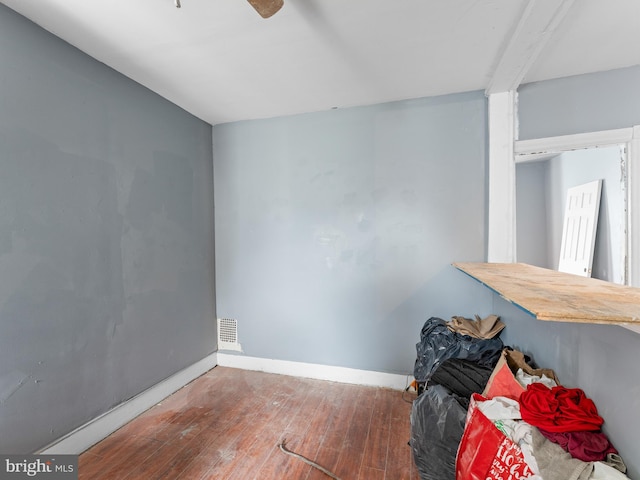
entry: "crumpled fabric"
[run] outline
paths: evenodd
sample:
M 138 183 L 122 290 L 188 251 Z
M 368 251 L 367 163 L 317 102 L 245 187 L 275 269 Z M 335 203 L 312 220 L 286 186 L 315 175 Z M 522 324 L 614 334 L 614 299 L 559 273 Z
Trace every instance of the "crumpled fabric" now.
M 523 420 L 546 431 L 553 432 L 598 431 L 605 421 L 598 414 L 597 409 L 593 401 L 585 396 L 585 392 L 578 388 L 570 389 L 560 386 L 554 387 L 550 389 L 541 383 L 534 383 L 527 386 L 527 390 L 519 398 L 521 412 Z
M 498 397 L 485 401 L 479 402 L 477 406 L 479 410 L 483 412 L 486 417 L 493 421 L 500 420 L 516 420 L 521 419 L 521 415 L 518 401 L 505 397 Z
M 623 473 L 616 469 L 602 462 L 594 462 L 594 470 L 592 474 L 589 478 L 589 480 L 628 480 L 628 477 Z
M 618 453 L 605 434 L 601 432 L 584 431 L 568 432 L 549 432 L 541 428 L 540 429 L 541 434 L 551 441 L 559 445 L 574 457 L 586 462 L 591 461 L 602 461 L 606 460 L 608 454 L 616 454 Z
M 527 480 L 542 479 L 538 476 L 540 472 L 537 462 L 533 454 L 532 441 L 532 435 L 531 430 L 536 428 L 521 420 L 505 419 L 494 421 L 494 425 L 503 433 L 519 446 L 525 461 L 534 475 L 526 478 Z
M 614 468 L 623 473 L 627 473 L 627 468 L 622 458 L 616 453 L 607 454 L 606 459 L 601 463 L 605 463 L 608 466 Z
M 529 385 L 533 383 L 541 383 L 550 388 L 557 386 L 557 383 L 552 379 L 543 374 L 541 376 L 535 375 L 531 375 L 527 373 L 520 367 L 517 371 L 515 376 L 518 382 L 525 388 Z
M 533 454 L 535 458 L 542 477 L 546 480 L 588 480 L 594 468 L 592 462 L 586 462 L 573 458 L 569 453 L 564 451 L 560 446 L 548 440 L 540 433 L 538 429 L 533 428 L 531 432 L 532 436 L 532 444 Z
M 517 350 L 509 349 L 505 351 L 505 359 L 513 373 L 514 372 L 521 368 L 525 374 L 537 376 L 545 376 L 556 382 L 556 385 L 561 385 L 555 373 L 552 369 L 544 368 L 539 368 L 529 363 L 533 363 L 524 353 Z
M 503 346 L 502 342 L 498 336 L 491 339 L 478 339 L 453 332 L 448 329 L 444 320 L 436 317 L 431 317 L 425 323 L 421 331 L 420 342 L 416 344 L 417 357 L 414 368 L 414 377 L 418 383 L 426 383 L 431 377 L 435 371 L 445 360 L 453 358 L 472 360 L 483 366 L 493 368 L 499 359 Z
M 531 469 L 537 476 L 541 473 L 534 455 L 533 454 L 533 449 L 532 445 L 533 441 L 532 436 L 532 431 L 535 427 L 523 421 L 517 421 L 514 430 L 512 440 L 516 442 L 520 446 L 525 460 Z
M 463 335 L 467 335 L 475 338 L 484 339 L 489 339 L 494 337 L 500 333 L 506 325 L 501 321 L 499 316 L 495 315 L 490 315 L 482 319 L 477 315 L 475 315 L 475 320 L 468 319 L 460 316 L 454 316 L 447 324 L 448 329 Z

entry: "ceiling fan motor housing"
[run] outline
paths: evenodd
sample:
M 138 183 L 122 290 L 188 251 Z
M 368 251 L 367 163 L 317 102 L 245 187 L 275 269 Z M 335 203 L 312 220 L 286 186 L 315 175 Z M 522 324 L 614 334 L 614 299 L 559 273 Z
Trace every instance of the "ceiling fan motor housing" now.
M 280 10 L 283 6 L 284 0 L 248 0 L 255 10 L 264 18 L 268 18 Z

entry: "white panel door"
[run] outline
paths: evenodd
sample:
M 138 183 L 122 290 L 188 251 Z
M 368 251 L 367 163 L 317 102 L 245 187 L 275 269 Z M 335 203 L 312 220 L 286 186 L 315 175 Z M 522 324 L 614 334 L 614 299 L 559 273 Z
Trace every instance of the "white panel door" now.
M 558 271 L 589 277 L 591 276 L 594 249 L 601 192 L 601 179 L 589 183 L 570 188 L 567 193 L 564 222 L 559 264 Z

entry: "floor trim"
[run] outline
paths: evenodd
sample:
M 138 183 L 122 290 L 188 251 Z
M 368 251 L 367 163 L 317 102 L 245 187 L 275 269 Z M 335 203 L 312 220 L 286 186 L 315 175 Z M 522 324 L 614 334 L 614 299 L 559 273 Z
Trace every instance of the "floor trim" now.
M 297 362 L 236 355 L 218 352 L 218 365 L 236 368 L 301 377 L 361 385 L 382 387 L 400 390 L 404 390 L 411 380 L 409 375 L 394 374 L 349 368 Z
M 316 364 L 252 357 L 215 352 L 157 384 L 129 400 L 81 426 L 36 453 L 51 455 L 56 454 L 80 454 L 182 387 L 218 365 L 241 369 L 353 384 L 404 390 L 410 380 L 410 375 L 403 375 Z
M 165 398 L 208 371 L 217 365 L 217 351 L 162 381 L 136 396 L 126 401 L 57 440 L 37 453 L 46 454 L 79 454 L 103 439 L 139 415 Z

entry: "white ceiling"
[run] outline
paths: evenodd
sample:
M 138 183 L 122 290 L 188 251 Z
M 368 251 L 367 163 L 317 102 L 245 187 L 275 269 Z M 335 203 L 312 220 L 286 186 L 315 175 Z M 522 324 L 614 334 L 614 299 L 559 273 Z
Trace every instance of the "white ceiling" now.
M 173 0 L 0 0 L 5 4 L 85 52 L 154 91 L 211 124 L 323 110 L 473 90 L 498 91 L 507 85 L 547 79 L 640 64 L 640 0 L 286 0 L 283 9 L 267 20 L 260 17 L 245 0 L 181 0 L 182 8 L 176 8 Z

